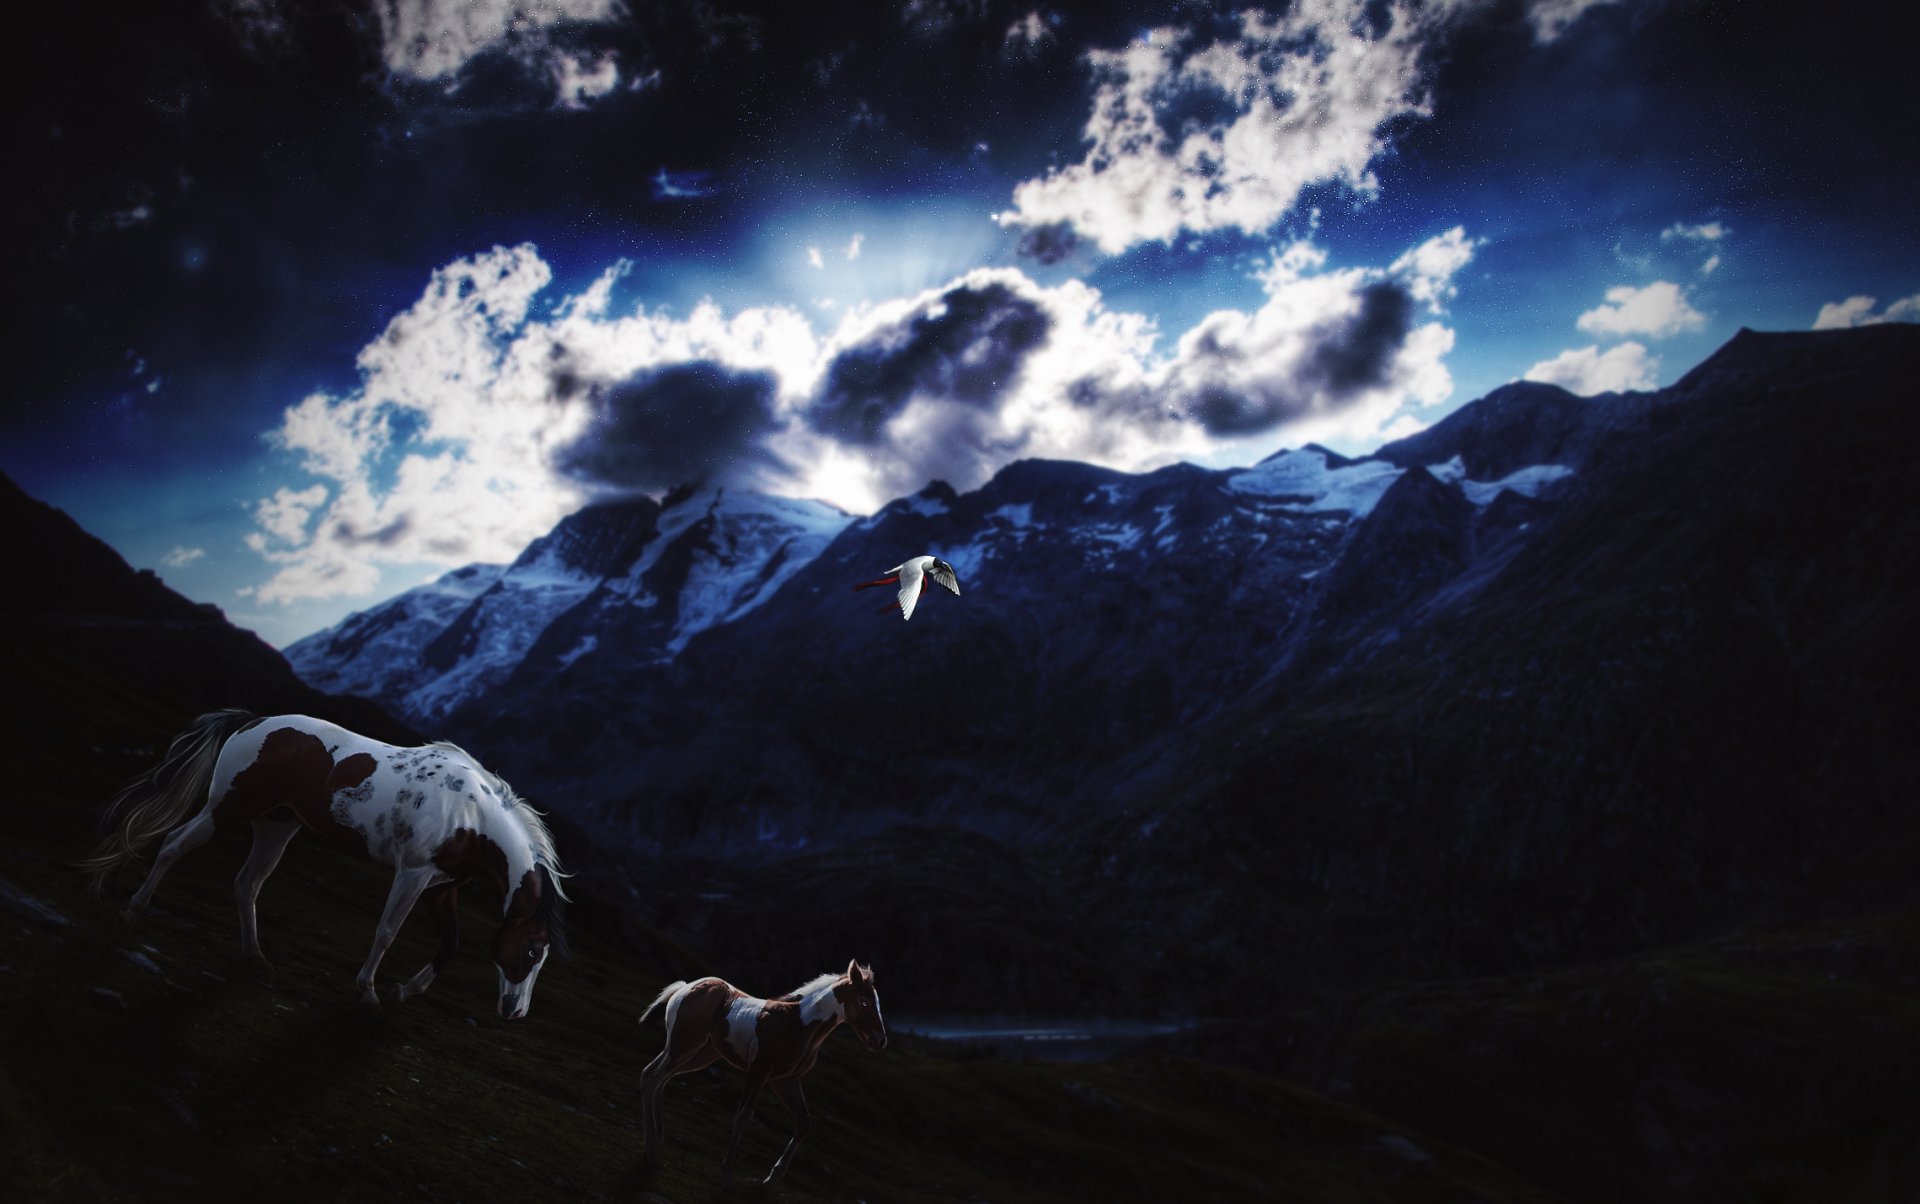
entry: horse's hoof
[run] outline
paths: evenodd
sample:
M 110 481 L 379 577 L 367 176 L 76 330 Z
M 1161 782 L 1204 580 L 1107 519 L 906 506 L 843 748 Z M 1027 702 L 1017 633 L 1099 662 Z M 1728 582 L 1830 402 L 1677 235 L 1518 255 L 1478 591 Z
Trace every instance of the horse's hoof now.
M 371 1014 L 381 1013 L 384 1009 L 379 997 L 373 994 L 362 994 L 359 999 L 359 1006 L 362 1011 Z
M 273 972 L 272 964 L 263 954 L 256 952 L 247 958 L 256 976 L 264 978 L 271 977 Z
M 139 909 L 130 907 L 115 914 L 114 931 L 116 936 L 123 937 L 131 934 L 145 914 Z

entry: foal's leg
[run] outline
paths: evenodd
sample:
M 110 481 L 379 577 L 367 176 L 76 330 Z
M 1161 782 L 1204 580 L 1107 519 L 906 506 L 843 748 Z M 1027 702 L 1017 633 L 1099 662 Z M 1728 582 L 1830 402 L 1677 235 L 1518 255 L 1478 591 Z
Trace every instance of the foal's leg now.
M 764 1181 L 765 1186 L 773 1187 L 781 1181 L 791 1164 L 798 1148 L 810 1131 L 811 1119 L 801 1086 L 801 1080 L 797 1077 L 772 1084 L 772 1090 L 788 1108 L 794 1119 L 794 1133 L 782 1154 Z
M 718 1053 L 705 1041 L 691 1049 L 675 1054 L 670 1041 L 668 1047 L 642 1073 L 642 1123 L 646 1141 L 642 1160 L 645 1164 L 653 1159 L 664 1133 L 664 1124 L 661 1112 L 661 1102 L 665 1087 L 672 1078 L 703 1069 L 718 1058 Z
M 242 950 L 264 973 L 272 969 L 262 951 L 258 937 L 255 903 L 261 886 L 276 867 L 287 845 L 300 829 L 298 821 L 267 819 L 254 820 L 254 842 L 248 859 L 236 878 L 235 890 L 240 920 Z
M 450 882 L 428 887 L 421 899 L 430 916 L 436 920 L 441 934 L 441 944 L 431 961 L 398 989 L 395 1004 L 404 1003 L 407 999 L 424 992 L 435 978 L 451 960 L 457 948 L 457 883 Z
M 174 830 L 167 837 L 146 880 L 132 898 L 121 919 L 130 925 L 144 912 L 161 879 L 179 857 L 207 842 L 214 834 L 214 822 L 209 808 Z
M 743 1096 L 734 1118 L 731 1137 L 723 1164 L 723 1185 L 732 1185 L 732 1164 L 738 1145 L 750 1122 L 759 1095 L 767 1080 L 771 1064 L 765 1061 L 749 1067 Z
M 375 1007 L 380 1006 L 374 984 L 379 963 L 422 893 L 439 871 L 433 866 L 401 869 L 395 876 L 368 959 L 357 976 L 362 1002 Z

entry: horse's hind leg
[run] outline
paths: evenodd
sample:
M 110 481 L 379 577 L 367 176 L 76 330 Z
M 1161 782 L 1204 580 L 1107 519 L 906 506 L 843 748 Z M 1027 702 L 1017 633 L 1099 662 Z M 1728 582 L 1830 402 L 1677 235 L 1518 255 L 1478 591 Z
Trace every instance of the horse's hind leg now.
M 123 922 L 132 923 L 144 912 L 164 875 L 181 856 L 211 839 L 215 830 L 211 809 L 207 809 L 168 835 L 146 880 L 132 898 L 126 911 L 122 913 Z
M 257 930 L 256 901 L 261 886 L 278 864 L 287 845 L 300 829 L 298 821 L 263 819 L 253 821 L 254 841 L 250 855 L 235 880 L 235 891 L 240 921 L 242 950 L 262 972 L 272 969 L 261 948 Z
M 704 1041 L 693 1048 L 675 1053 L 670 1036 L 668 1046 L 642 1073 L 642 1120 L 646 1143 L 642 1162 L 652 1162 L 664 1133 L 664 1124 L 661 1112 L 661 1102 L 665 1087 L 672 1078 L 705 1068 L 718 1058 L 717 1052 Z
M 766 1084 L 771 1064 L 764 1062 L 749 1066 L 746 1083 L 742 1098 L 734 1117 L 731 1135 L 722 1168 L 723 1185 L 731 1185 L 733 1176 L 732 1165 L 737 1148 L 749 1125 L 761 1090 Z

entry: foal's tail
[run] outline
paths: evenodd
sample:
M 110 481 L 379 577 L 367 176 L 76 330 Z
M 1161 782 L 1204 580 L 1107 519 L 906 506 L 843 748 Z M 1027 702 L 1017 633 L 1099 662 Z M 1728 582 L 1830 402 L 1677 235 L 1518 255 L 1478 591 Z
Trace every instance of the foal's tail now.
M 676 981 L 665 986 L 641 1015 L 637 1022 L 644 1026 L 650 1018 L 665 1005 L 678 993 L 684 990 L 689 984 L 685 981 Z
M 90 856 L 77 864 L 90 874 L 92 890 L 97 894 L 117 867 L 135 858 L 183 819 L 196 801 L 205 801 L 220 749 L 233 734 L 256 718 L 249 712 L 230 709 L 203 714 L 173 740 L 163 761 L 132 781 L 117 794 L 102 814 L 101 827 L 109 832 Z

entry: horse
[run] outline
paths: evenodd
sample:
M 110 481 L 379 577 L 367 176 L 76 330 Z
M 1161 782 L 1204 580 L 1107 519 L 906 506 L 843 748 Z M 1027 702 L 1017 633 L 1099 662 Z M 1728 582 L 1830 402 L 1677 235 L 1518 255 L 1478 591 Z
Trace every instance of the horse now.
M 555 948 L 565 952 L 563 872 L 541 815 L 458 746 L 443 742 L 417 747 L 393 746 L 302 714 L 261 718 L 237 709 L 205 714 L 174 739 L 164 759 L 117 794 L 102 821 L 111 833 L 81 866 L 91 871 L 96 892 L 114 870 L 165 837 L 151 871 L 119 919 L 128 930 L 143 917 L 163 876 L 180 857 L 223 832 L 253 829 L 252 851 L 235 881 L 243 953 L 264 973 L 272 970 L 260 946 L 254 902 L 292 838 L 305 829 L 337 848 L 393 868 L 394 877 L 369 955 L 356 978 L 363 1005 L 380 1008 L 374 979 L 382 958 L 415 905 L 423 902 L 438 926 L 442 943 L 430 963 L 394 991 L 394 1006 L 426 990 L 456 952 L 458 891 L 476 881 L 499 891 L 505 903 L 490 949 L 499 971 L 498 1015 L 509 1020 L 526 1016 L 537 977 Z M 199 798 L 205 805 L 191 820 L 180 822 Z
M 745 1090 L 736 1112 L 722 1171 L 724 1183 L 731 1184 L 733 1158 L 762 1089 L 769 1086 L 794 1116 L 794 1134 L 763 1183 L 769 1188 L 781 1182 L 812 1123 L 800 1082 L 816 1063 L 820 1046 L 842 1022 L 849 1025 L 869 1050 L 885 1049 L 887 1037 L 871 969 L 852 961 L 844 974 L 825 973 L 784 996 L 769 1000 L 750 996 L 717 977 L 666 985 L 638 1019 L 642 1025 L 664 1008 L 666 1045 L 641 1074 L 642 1127 L 645 1137 L 643 1165 L 653 1160 L 664 1131 L 659 1102 L 668 1080 L 721 1061 L 746 1072 Z

